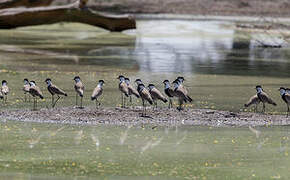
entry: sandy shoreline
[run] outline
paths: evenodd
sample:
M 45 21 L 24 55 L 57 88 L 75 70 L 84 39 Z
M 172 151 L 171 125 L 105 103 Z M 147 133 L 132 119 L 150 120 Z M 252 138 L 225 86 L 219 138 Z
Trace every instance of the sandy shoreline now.
M 63 107 L 65 108 L 45 109 L 45 108 L 38 111 L 33 111 L 25 109 L 19 110 L 4 110 L 0 111 L 0 118 L 4 120 L 11 120 L 25 122 L 52 123 L 83 125 L 98 125 L 102 124 L 113 125 L 136 125 L 149 124 L 161 126 L 189 125 L 202 126 L 227 127 L 237 127 L 279 125 L 290 125 L 290 117 L 288 120 L 285 115 L 271 115 L 255 113 L 249 113 L 243 112 L 239 113 L 235 113 L 227 111 L 223 111 L 204 109 L 187 109 L 181 112 L 174 109 L 169 110 L 166 108 L 159 109 L 157 110 L 149 109 L 147 115 L 150 117 L 141 117 L 141 108 L 139 107 L 125 109 L 117 108 L 104 108 L 96 109 L 93 107 L 87 107 L 83 109 L 80 109 L 72 107 Z

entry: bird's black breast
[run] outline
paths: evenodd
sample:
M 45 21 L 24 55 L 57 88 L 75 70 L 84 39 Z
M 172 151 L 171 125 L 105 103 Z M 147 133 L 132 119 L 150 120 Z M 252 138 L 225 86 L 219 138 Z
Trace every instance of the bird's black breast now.
M 163 91 L 165 91 L 165 94 L 169 97 L 173 97 L 171 93 L 170 95 L 170 90 L 171 89 L 167 88 Z
M 285 103 L 288 103 L 286 99 L 286 95 L 284 93 L 282 96 L 282 100 L 283 99 Z
M 261 97 L 261 93 L 257 93 L 257 96 L 260 101 L 263 102 L 262 98 Z

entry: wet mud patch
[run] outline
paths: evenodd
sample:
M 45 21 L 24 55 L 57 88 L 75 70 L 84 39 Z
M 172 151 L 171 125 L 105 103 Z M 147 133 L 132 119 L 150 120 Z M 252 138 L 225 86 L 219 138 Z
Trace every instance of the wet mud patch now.
M 97 109 L 92 107 L 87 107 L 83 109 L 79 109 L 74 107 L 65 107 L 63 108 L 48 109 L 44 108 L 37 111 L 32 111 L 27 109 L 17 110 L 4 110 L 0 111 L 0 118 L 4 120 L 11 120 L 29 122 L 61 123 L 65 124 L 96 125 L 100 124 L 117 125 L 136 125 L 151 124 L 163 126 L 174 126 L 179 124 L 186 125 L 196 125 L 220 127 L 229 127 L 252 126 L 286 125 L 290 125 L 290 119 L 289 119 L 282 115 L 272 115 L 256 113 L 245 113 L 247 112 L 236 113 L 227 111 L 223 111 L 203 109 L 187 109 L 180 112 L 174 109 L 161 108 L 157 110 L 149 109 L 148 108 L 146 116 L 142 116 L 142 107 L 128 108 L 101 108 Z

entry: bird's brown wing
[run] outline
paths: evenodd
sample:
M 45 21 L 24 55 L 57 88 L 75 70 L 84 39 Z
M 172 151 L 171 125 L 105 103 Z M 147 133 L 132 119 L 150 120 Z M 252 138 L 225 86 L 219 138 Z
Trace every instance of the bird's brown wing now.
M 141 98 L 147 101 L 151 104 L 153 104 L 153 100 L 151 96 L 149 91 L 145 88 L 144 88 L 140 93 Z
M 81 96 L 83 96 L 84 92 L 84 86 L 82 82 L 77 82 L 75 85 L 75 91 Z
M 188 95 L 188 92 L 186 88 L 183 84 L 180 84 L 179 86 L 183 91 L 186 96 Z
M 49 88 L 49 92 L 50 90 L 52 94 L 66 95 L 66 93 L 62 90 L 56 86 L 55 85 L 51 85 Z
M 157 88 L 152 88 L 154 89 L 150 90 L 151 97 L 154 99 L 158 99 L 163 101 L 166 102 L 167 100 L 166 99 L 162 94 Z
M 246 104 L 243 105 L 246 107 L 248 107 L 253 104 L 257 104 L 260 103 L 260 99 L 258 98 L 257 94 L 253 96 L 252 96 Z
M 261 92 L 263 93 L 259 93 L 261 94 L 259 95 L 263 102 L 266 102 L 275 106 L 277 105 L 265 92 Z
M 129 95 L 134 94 L 138 99 L 140 96 L 138 92 L 135 88 L 131 87 L 133 86 L 129 84 L 128 87 Z
M 169 94 L 174 97 L 177 97 L 177 95 L 173 89 L 169 88 L 168 91 Z
M 119 85 L 119 90 L 125 94 L 127 97 L 129 94 L 129 92 L 127 84 L 125 82 L 121 82 Z
M 98 87 L 96 87 L 93 92 L 91 98 L 94 99 L 98 98 L 102 93 L 102 88 Z
M 42 99 L 43 99 L 43 95 L 39 87 L 37 86 L 32 86 L 31 88 L 30 86 L 29 93 L 33 96 L 37 96 L 41 98 Z

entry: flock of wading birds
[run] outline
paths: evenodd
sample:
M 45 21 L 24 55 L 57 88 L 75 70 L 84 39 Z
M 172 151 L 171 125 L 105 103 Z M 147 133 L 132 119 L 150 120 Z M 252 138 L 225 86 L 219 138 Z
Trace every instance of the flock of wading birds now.
M 141 79 L 136 79 L 135 82 L 137 84 L 137 88 L 134 88 L 130 83 L 130 79 L 121 75 L 116 79 L 119 79 L 119 89 L 121 93 L 122 99 L 122 106 L 124 109 L 125 105 L 126 97 L 130 97 L 130 102 L 132 102 L 132 95 L 142 99 L 142 116 L 146 116 L 146 103 L 147 101 L 150 105 L 154 104 L 157 109 L 157 102 L 158 100 L 162 101 L 166 104 L 168 102 L 167 98 L 156 88 L 154 84 L 149 84 L 147 89 Z M 179 111 L 183 110 L 182 105 L 188 102 L 192 102 L 192 98 L 188 94 L 187 88 L 183 85 L 184 77 L 178 77 L 172 82 L 173 88 L 171 88 L 169 80 L 163 80 L 164 88 L 164 92 L 169 99 L 169 103 L 168 108 L 173 108 L 172 98 L 176 97 L 178 99 L 179 105 L 177 108 Z M 259 85 L 255 88 L 257 92 L 250 100 L 243 106 L 248 107 L 255 104 L 255 112 L 257 112 L 258 106 L 261 102 L 263 106 L 262 112 L 265 112 L 265 104 L 267 103 L 276 106 L 277 104 L 264 92 L 262 87 Z M 30 94 L 33 98 L 33 110 L 36 110 L 37 106 L 37 98 L 43 99 L 43 95 L 40 89 L 36 84 L 35 81 L 30 81 L 25 78 L 24 81 L 23 92 L 24 90 L 24 101 L 27 101 L 27 94 Z M 68 96 L 64 91 L 53 84 L 51 79 L 47 78 L 45 81 L 47 85 L 47 89 L 51 95 L 51 104 L 54 108 L 61 96 Z M 85 88 L 79 76 L 75 76 L 73 80 L 75 81 L 74 87 L 76 94 L 76 107 L 78 104 L 79 96 L 81 100 L 79 108 L 83 108 L 82 103 Z M 97 85 L 93 91 L 91 96 L 91 100 L 96 102 L 96 107 L 99 107 L 101 103 L 97 99 L 102 95 L 103 91 L 104 80 L 99 80 Z M 287 118 L 290 111 L 289 107 L 290 101 L 290 89 L 288 88 L 280 87 L 279 89 L 281 97 L 287 106 Z M 3 79 L 0 93 L 0 97 L 5 103 L 7 100 L 7 96 L 9 93 L 9 89 L 7 81 Z M 54 98 L 55 94 L 57 97 L 56 101 Z

